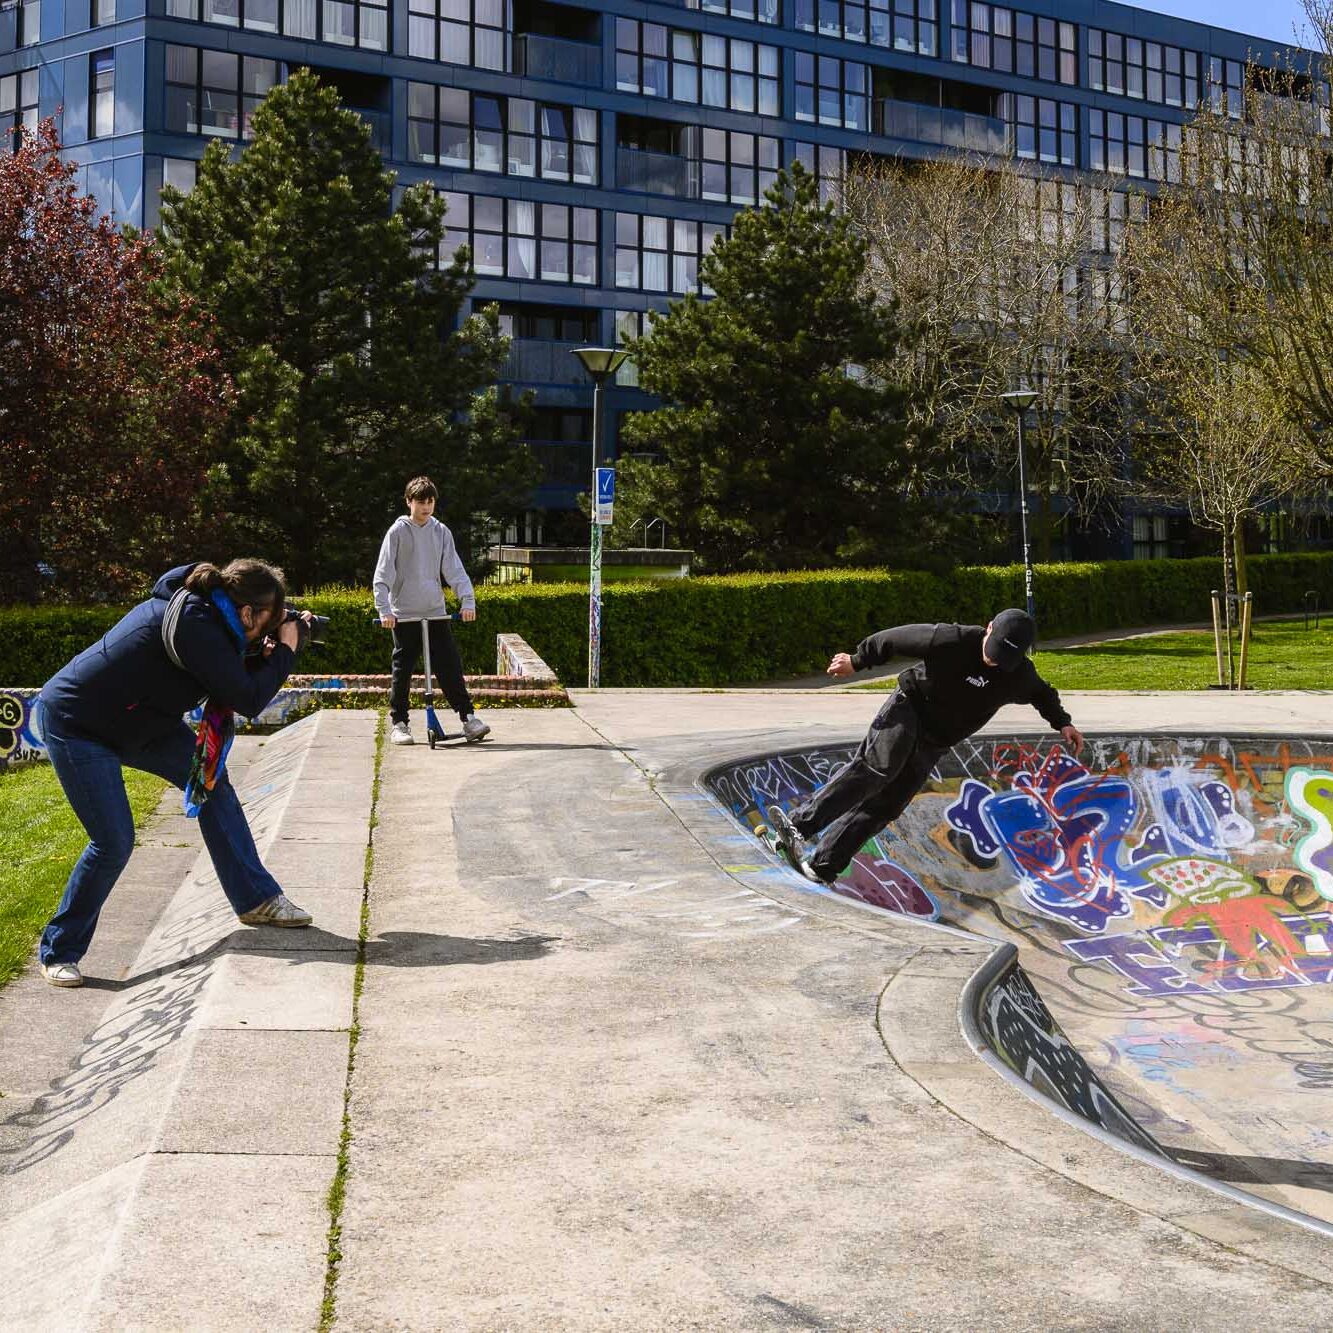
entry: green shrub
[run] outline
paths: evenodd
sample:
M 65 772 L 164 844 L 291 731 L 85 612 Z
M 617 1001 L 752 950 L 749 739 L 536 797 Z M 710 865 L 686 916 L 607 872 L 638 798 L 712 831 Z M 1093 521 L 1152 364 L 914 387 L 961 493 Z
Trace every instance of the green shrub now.
M 1022 569 L 1012 566 L 963 568 L 943 577 L 914 571 L 856 570 L 750 574 L 607 586 L 604 593 L 602 683 L 611 686 L 727 685 L 819 671 L 831 652 L 850 647 L 870 632 L 890 625 L 941 620 L 983 624 L 997 608 L 1023 604 Z M 1211 590 L 1222 583 L 1220 560 L 1208 559 L 1045 565 L 1036 570 L 1036 598 L 1043 637 L 1209 619 Z M 478 674 L 494 671 L 496 632 L 514 632 L 526 639 L 570 686 L 586 679 L 587 585 L 486 586 L 478 590 L 478 622 L 454 627 L 466 671 Z M 116 608 L 0 608 L 0 685 L 39 684 L 112 624 L 122 612 Z M 302 599 L 302 604 L 331 618 L 329 645 L 305 655 L 303 671 L 383 674 L 389 667 L 391 636 L 377 624 L 368 589 L 328 588 Z M 1324 607 L 1333 607 L 1333 553 L 1252 557 L 1247 564 L 1257 615 L 1299 611 L 1305 590 L 1316 590 Z

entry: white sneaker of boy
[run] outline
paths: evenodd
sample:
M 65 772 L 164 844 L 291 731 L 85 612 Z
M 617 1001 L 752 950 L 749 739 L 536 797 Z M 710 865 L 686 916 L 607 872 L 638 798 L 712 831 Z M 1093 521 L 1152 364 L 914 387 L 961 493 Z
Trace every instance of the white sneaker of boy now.
M 390 742 L 395 745 L 413 745 L 414 741 L 407 723 L 393 723 L 390 738 Z
M 40 969 L 42 976 L 53 986 L 64 988 L 75 988 L 83 985 L 83 978 L 77 965 L 73 963 L 54 963 L 50 964 L 42 963 Z
M 473 713 L 463 720 L 463 734 L 468 743 L 479 741 L 489 734 L 491 730 L 489 726 L 480 719 Z

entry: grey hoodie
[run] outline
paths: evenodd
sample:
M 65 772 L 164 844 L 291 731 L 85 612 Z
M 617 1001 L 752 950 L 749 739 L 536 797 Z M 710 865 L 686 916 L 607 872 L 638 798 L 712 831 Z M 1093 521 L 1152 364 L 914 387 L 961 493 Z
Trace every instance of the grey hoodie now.
M 423 525 L 417 525 L 407 514 L 398 518 L 386 533 L 380 549 L 373 581 L 373 592 L 376 608 L 381 618 L 390 615 L 398 619 L 442 618 L 447 614 L 441 583 L 446 582 L 457 595 L 463 609 L 475 609 L 475 597 L 472 584 L 457 553 L 453 537 L 448 527 L 432 517 Z

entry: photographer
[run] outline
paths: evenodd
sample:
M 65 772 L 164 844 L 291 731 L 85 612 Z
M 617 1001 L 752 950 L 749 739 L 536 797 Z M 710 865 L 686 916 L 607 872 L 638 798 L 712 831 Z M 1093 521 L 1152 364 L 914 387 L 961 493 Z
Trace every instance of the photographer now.
M 78 964 L 89 947 L 103 904 L 130 857 L 134 841 L 133 823 L 121 770 L 124 765 L 159 775 L 186 791 L 186 813 L 196 814 L 224 893 L 243 924 L 308 927 L 312 917 L 290 902 L 261 862 L 241 805 L 224 771 L 234 711 L 250 718 L 263 711 L 288 676 L 309 631 L 309 618 L 287 613 L 283 571 L 255 559 L 240 559 L 221 569 L 206 563 L 180 566 L 160 577 L 150 598 L 132 609 L 102 639 L 76 656 L 42 688 L 40 702 L 43 733 L 53 768 L 90 841 L 73 870 L 58 909 L 42 934 L 39 951 L 43 976 L 54 986 L 73 987 L 83 984 Z M 202 698 L 206 705 L 198 736 L 182 719 Z

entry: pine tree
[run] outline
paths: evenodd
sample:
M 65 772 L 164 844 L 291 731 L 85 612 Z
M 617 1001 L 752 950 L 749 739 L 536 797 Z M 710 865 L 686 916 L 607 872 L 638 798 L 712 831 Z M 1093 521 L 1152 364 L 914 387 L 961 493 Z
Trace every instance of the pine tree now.
M 625 449 L 658 454 L 658 465 L 631 467 L 638 509 L 665 515 L 672 532 L 711 571 L 810 567 L 888 559 L 920 545 L 923 538 L 901 484 L 907 473 L 907 432 L 903 422 L 903 391 L 894 384 L 860 373 L 859 367 L 888 361 L 904 334 L 896 308 L 875 302 L 865 285 L 865 246 L 831 204 L 820 204 L 816 180 L 796 164 L 766 193 L 766 205 L 737 215 L 730 238 L 720 241 L 700 266 L 701 286 L 715 293 L 709 300 L 692 294 L 670 308 L 633 347 L 643 388 L 664 400 L 664 407 L 626 419 Z
M 513 430 L 489 429 L 484 438 L 492 457 L 480 457 L 472 409 L 495 425 L 495 411 L 477 393 L 494 382 L 507 349 L 493 308 L 454 326 L 471 284 L 464 254 L 436 272 L 445 205 L 426 185 L 411 187 L 394 206 L 394 177 L 370 143 L 369 128 L 309 71 L 299 70 L 267 96 L 252 120 L 252 139 L 236 161 L 217 142 L 205 153 L 191 194 L 163 191 L 162 228 L 173 279 L 213 314 L 239 395 L 213 477 L 213 497 L 229 513 L 232 544 L 282 562 L 294 585 L 369 579 L 382 531 L 401 508 L 402 485 L 411 475 L 428 472 L 442 489 L 444 520 L 468 525 L 483 514 L 500 518 L 524 505 L 533 472 Z

